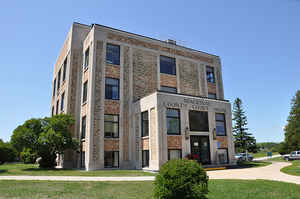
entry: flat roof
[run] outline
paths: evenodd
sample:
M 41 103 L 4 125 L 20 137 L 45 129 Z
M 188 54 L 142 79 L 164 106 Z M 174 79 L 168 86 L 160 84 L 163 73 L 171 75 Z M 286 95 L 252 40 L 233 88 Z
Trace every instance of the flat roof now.
M 146 36 L 134 33 L 122 30 L 107 26 L 99 24 L 94 23 L 94 24 L 89 25 L 80 23 L 78 22 L 73 22 L 80 25 L 88 26 L 89 27 L 93 27 L 94 25 L 99 26 L 105 28 L 111 29 L 112 30 L 119 31 L 124 33 L 133 35 L 137 36 L 142 37 L 156 41 L 161 42 L 165 44 L 173 45 L 176 46 L 187 49 L 188 50 L 194 51 L 199 53 L 203 53 L 211 56 L 220 57 L 218 56 L 217 55 L 198 50 L 186 47 L 181 45 L 168 43 L 167 41 L 162 40 L 154 38 L 153 38 Z

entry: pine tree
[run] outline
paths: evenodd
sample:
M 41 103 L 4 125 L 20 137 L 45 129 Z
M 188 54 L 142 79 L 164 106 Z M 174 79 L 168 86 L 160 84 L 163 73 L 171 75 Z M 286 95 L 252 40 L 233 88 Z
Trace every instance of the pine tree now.
M 288 123 L 285 127 L 285 142 L 287 151 L 285 152 L 290 152 L 296 150 L 300 150 L 300 90 L 298 90 L 292 100 L 291 105 L 291 110 L 287 121 Z
M 256 139 L 251 135 L 253 134 L 249 133 L 248 132 L 247 124 L 248 126 L 247 118 L 243 109 L 241 99 L 237 98 L 234 103 L 233 110 L 233 122 L 234 120 L 233 132 L 235 140 L 235 144 L 236 152 L 244 152 L 247 150 L 250 152 L 257 152 L 258 148 L 256 144 Z

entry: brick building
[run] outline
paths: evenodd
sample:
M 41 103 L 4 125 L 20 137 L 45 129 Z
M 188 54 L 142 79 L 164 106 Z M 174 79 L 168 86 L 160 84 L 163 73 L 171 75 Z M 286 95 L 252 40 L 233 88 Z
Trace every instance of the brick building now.
M 52 103 L 51 107 L 52 115 L 63 113 L 72 114 L 76 121 L 72 131 L 74 136 L 81 141 L 81 154 L 66 151 L 59 163 L 62 167 L 83 168 L 90 170 L 109 168 L 132 169 L 144 169 L 158 170 L 168 159 L 182 158 L 188 154 L 197 154 L 199 162 L 205 165 L 221 165 L 234 164 L 234 147 L 231 125 L 231 105 L 224 97 L 220 57 L 188 48 L 176 44 L 174 40 L 162 41 L 96 24 L 90 26 L 77 23 L 73 23 L 54 68 Z

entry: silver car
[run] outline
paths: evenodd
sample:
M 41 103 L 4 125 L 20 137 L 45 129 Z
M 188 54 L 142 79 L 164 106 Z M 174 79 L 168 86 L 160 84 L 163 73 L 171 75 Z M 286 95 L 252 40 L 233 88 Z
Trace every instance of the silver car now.
M 235 155 L 235 159 L 236 158 L 238 162 L 246 161 L 247 159 L 246 157 L 249 157 L 248 158 L 248 161 L 253 161 L 253 156 L 252 155 L 248 153 L 248 156 L 245 155 L 247 154 L 245 153 L 238 153 Z
M 288 161 L 295 160 L 300 160 L 300 151 L 292 151 L 289 155 L 285 155 L 284 154 L 283 159 Z

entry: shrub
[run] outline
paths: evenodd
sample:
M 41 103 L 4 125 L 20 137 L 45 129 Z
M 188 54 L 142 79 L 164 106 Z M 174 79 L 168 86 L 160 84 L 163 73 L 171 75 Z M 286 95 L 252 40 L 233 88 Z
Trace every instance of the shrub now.
M 4 164 L 6 162 L 12 162 L 16 160 L 16 155 L 17 155 L 15 150 L 10 144 L 6 143 L 1 143 L 0 146 L 0 164 Z
M 28 148 L 24 148 L 20 155 L 22 161 L 26 164 L 35 163 L 35 161 L 38 157 L 37 153 L 33 152 L 32 150 Z
M 185 160 L 171 160 L 164 164 L 161 168 L 159 173 L 156 177 L 154 184 L 155 184 L 154 193 L 155 198 L 162 199 L 205 199 L 208 192 L 208 177 L 205 171 L 200 164 L 193 160 L 183 159 Z

